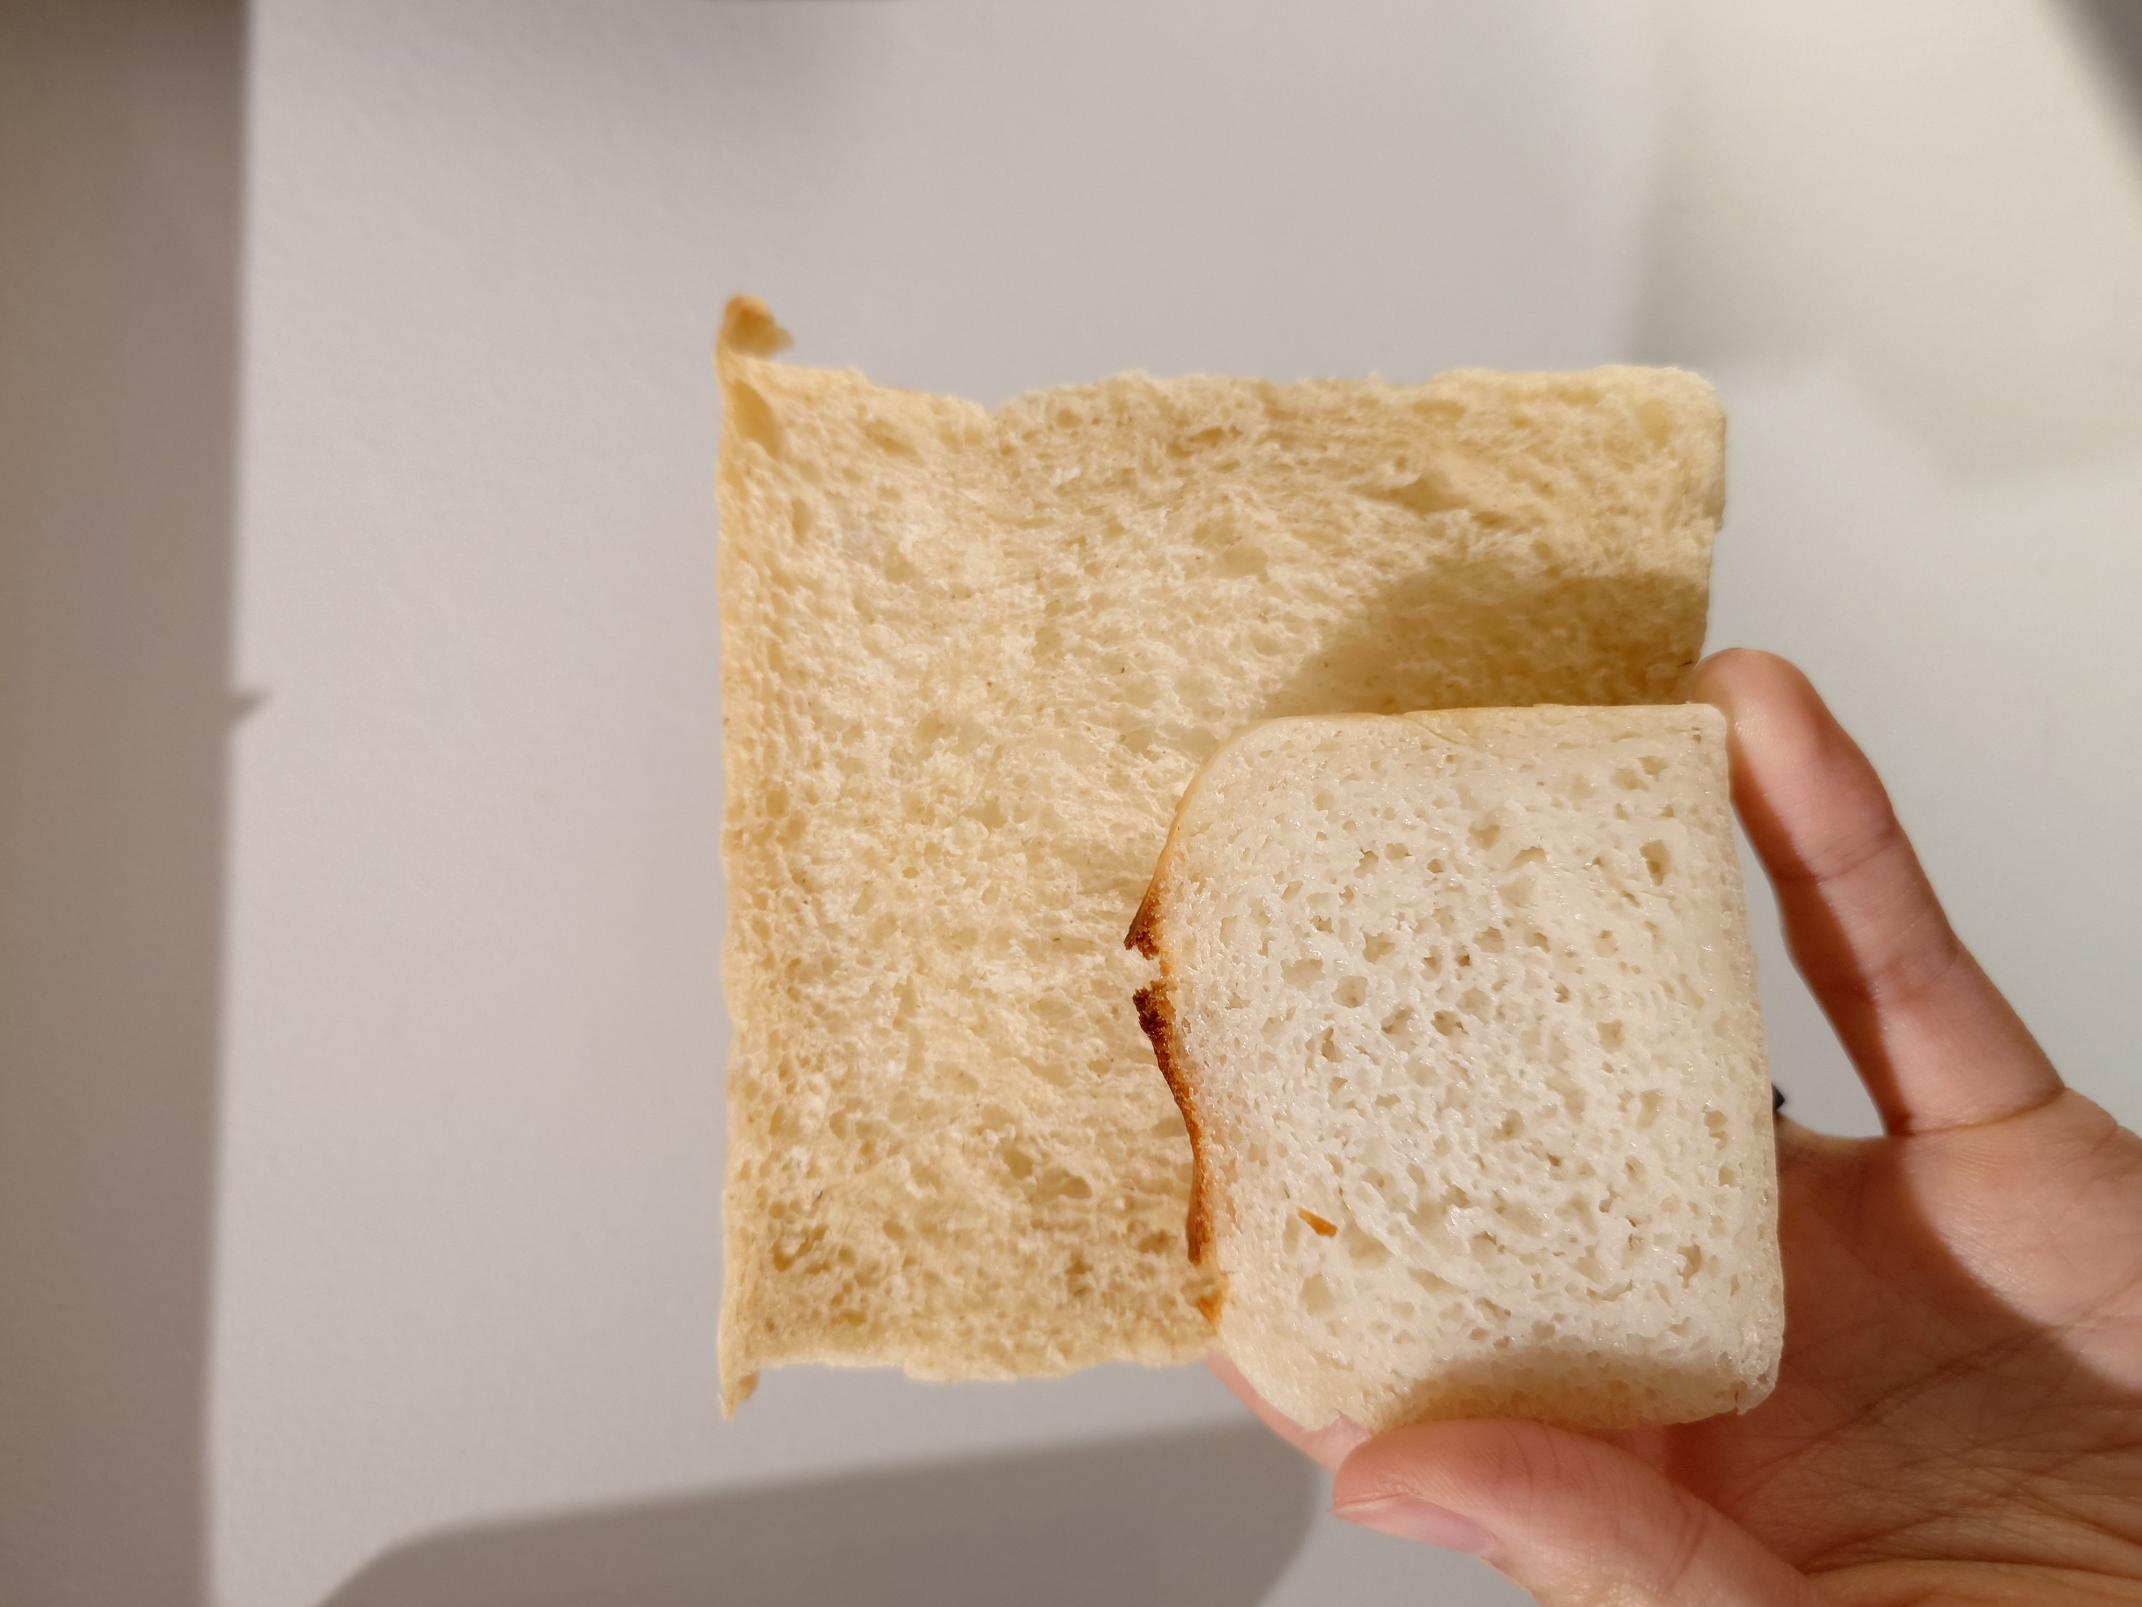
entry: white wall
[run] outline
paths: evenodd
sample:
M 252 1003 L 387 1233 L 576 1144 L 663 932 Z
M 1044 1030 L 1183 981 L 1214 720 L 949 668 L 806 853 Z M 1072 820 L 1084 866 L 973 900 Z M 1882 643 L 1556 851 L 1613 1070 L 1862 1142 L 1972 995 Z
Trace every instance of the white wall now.
M 38 220 L 10 277 L 1 389 L 6 895 L 0 899 L 0 1287 L 40 1292 L 0 1308 L 0 1600 L 371 1604 L 782 1599 L 1000 1600 L 1160 1594 L 1190 1604 L 1516 1599 L 1482 1572 L 1315 1518 L 1321 1487 L 1199 1375 L 1109 1370 L 1051 1384 L 935 1390 L 875 1375 L 776 1374 L 733 1426 L 713 1406 L 722 1014 L 709 335 L 728 291 L 764 293 L 814 360 L 985 397 L 1125 366 L 1302 374 L 1670 359 L 1711 372 L 1732 409 L 1731 507 L 1717 571 L 1712 639 L 1777 646 L 1806 661 L 1880 761 L 1961 924 L 2077 1083 L 2137 1120 L 2142 1092 L 2119 1009 L 2141 883 L 2131 607 L 2142 579 L 2142 43 L 2110 4 L 1452 5 L 440 4 L 262 0 L 242 41 L 227 7 L 53 8 L 11 20 L 0 57 L 0 216 Z M 1780 1078 L 1804 1118 L 1864 1131 L 1866 1108 L 1766 929 L 1764 981 Z

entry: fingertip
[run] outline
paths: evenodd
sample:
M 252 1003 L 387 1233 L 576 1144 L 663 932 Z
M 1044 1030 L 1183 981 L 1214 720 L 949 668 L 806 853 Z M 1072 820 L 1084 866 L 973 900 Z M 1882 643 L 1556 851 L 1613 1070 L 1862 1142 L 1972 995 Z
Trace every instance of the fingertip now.
M 1409 1498 L 1395 1497 L 1333 1505 L 1333 1515 L 1355 1525 L 1399 1538 L 1492 1560 L 1500 1553 L 1500 1543 L 1484 1527 L 1465 1515 Z
M 1335 1468 L 1368 1437 L 1367 1431 L 1348 1419 L 1338 1417 L 1320 1428 L 1305 1427 L 1272 1405 L 1223 1352 L 1216 1350 L 1206 1355 L 1206 1366 L 1252 1413 L 1279 1437 L 1326 1468 Z
M 1777 855 L 1790 848 L 1785 823 L 1816 804 L 1836 802 L 1840 783 L 1849 795 L 1864 793 L 1874 776 L 1806 674 L 1790 660 L 1761 650 L 1733 649 L 1716 654 L 1699 667 L 1696 689 L 1699 698 L 1719 708 L 1727 717 L 1734 795 L 1751 838 L 1771 871 L 1778 869 Z M 1849 761 L 1842 773 L 1838 760 Z
M 1757 649 L 1734 647 L 1711 653 L 1699 663 L 1694 674 L 1695 699 L 1727 709 L 1744 676 L 1762 673 L 1766 662 L 1775 656 Z
M 1759 649 L 1729 648 L 1709 656 L 1697 668 L 1694 685 L 1696 700 L 1713 704 L 1736 721 L 1743 714 L 1783 702 L 1813 699 L 1813 686 L 1800 668 L 1785 657 Z
M 1334 1471 L 1334 1504 L 1357 1505 L 1398 1497 L 1427 1500 L 1472 1510 L 1499 1505 L 1506 1496 L 1501 1486 L 1508 1479 L 1529 1480 L 1543 1460 L 1552 1461 L 1556 1430 L 1527 1421 L 1483 1419 L 1423 1422 L 1388 1430 L 1355 1446 Z

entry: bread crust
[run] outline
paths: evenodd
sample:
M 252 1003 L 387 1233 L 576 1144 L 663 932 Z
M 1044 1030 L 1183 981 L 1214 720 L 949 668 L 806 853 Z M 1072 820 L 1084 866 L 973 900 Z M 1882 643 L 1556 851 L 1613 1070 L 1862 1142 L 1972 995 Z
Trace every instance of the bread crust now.
M 1194 1265 L 1203 1265 L 1212 1242 L 1210 1167 L 1195 1098 L 1188 1080 L 1187 1064 L 1177 1042 L 1164 978 L 1139 990 L 1133 997 L 1139 1021 L 1153 1047 L 1158 1066 L 1182 1115 L 1191 1145 L 1193 1171 L 1186 1225 L 1187 1254 Z
M 1179 801 L 1154 873 L 1125 937 L 1124 946 L 1154 960 L 1160 975 L 1133 995 L 1138 1020 L 1152 1046 L 1158 1067 L 1183 1119 L 1191 1146 L 1192 1176 L 1185 1231 L 1189 1258 L 1194 1267 L 1206 1268 L 1214 1241 L 1215 1176 L 1191 1081 L 1190 1063 L 1177 1034 L 1167 988 L 1170 963 L 1158 934 L 1178 828 L 1187 815 L 1204 770 L 1200 771 Z M 1220 1275 L 1213 1291 L 1194 1302 L 1210 1324 L 1217 1328 L 1226 1296 L 1226 1276 Z M 1222 752 L 1251 737 L 1260 728 L 1252 727 L 1221 744 Z
M 733 353 L 754 357 L 772 357 L 791 345 L 791 337 L 774 317 L 766 303 L 754 296 L 739 293 L 727 303 L 717 341 L 717 356 L 724 359 Z

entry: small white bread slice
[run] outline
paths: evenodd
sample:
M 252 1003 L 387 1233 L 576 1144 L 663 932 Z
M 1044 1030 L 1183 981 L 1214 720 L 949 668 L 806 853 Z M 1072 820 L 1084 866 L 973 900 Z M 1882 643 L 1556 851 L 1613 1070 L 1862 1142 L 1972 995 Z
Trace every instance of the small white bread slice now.
M 1308 1426 L 1344 1417 L 1374 1430 L 1434 1416 L 1519 1416 L 1590 1429 L 1685 1421 L 1756 1404 L 1773 1386 L 1783 1331 L 1771 1093 L 1730 810 L 1724 720 L 1714 708 L 1668 707 L 1496 709 L 1273 721 L 1245 733 L 1212 757 L 1187 793 L 1130 939 L 1160 964 L 1139 1009 L 1197 1147 L 1192 1249 L 1225 1280 L 1216 1326 L 1224 1350 L 1273 1405 Z
M 1183 787 L 1218 742 L 1267 715 L 1547 700 L 1626 704 L 1682 697 L 1700 647 L 1722 484 L 1723 418 L 1709 385 L 1679 371 L 1617 368 L 1570 374 L 1452 373 L 1425 385 L 1126 376 L 1018 397 L 995 409 L 777 360 L 785 338 L 760 303 L 738 299 L 723 330 L 720 589 L 728 921 L 722 978 L 731 1022 L 721 1373 L 731 1409 L 763 1366 L 790 1363 L 895 1364 L 927 1377 L 996 1377 L 1198 1356 L 1211 1339 L 1183 1239 L 1191 1150 L 1127 1003 L 1147 967 L 1119 946 Z

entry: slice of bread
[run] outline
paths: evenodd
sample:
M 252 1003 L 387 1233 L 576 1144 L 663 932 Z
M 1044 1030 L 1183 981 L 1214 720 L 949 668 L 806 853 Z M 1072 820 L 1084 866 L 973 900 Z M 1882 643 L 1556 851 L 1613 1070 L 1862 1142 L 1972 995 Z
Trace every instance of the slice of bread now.
M 1280 1410 L 1309 1426 L 1344 1417 L 1375 1430 L 1431 1416 L 1524 1416 L 1592 1429 L 1689 1420 L 1758 1403 L 1774 1382 L 1783 1326 L 1770 1085 L 1729 804 L 1724 719 L 1709 706 L 1538 708 L 1279 721 L 1251 730 L 1214 755 L 1187 793 L 1131 937 L 1161 968 L 1138 1006 L 1198 1149 L 1192 1250 L 1224 1279 L 1218 1338 L 1244 1374 Z
M 723 979 L 733 1028 L 721 1371 L 732 1408 L 762 1366 L 789 1362 L 891 1363 L 928 1377 L 999 1376 L 1199 1355 L 1210 1340 L 1182 1235 L 1192 1156 L 1127 1002 L 1147 969 L 1119 946 L 1183 786 L 1219 741 L 1266 715 L 1529 701 L 1642 702 L 1682 696 L 1703 635 L 1708 565 L 1721 502 L 1722 422 L 1713 392 L 1690 374 L 1625 368 L 1564 375 L 1451 374 L 1426 385 L 1126 377 L 1019 397 L 994 410 L 771 360 L 785 339 L 759 303 L 732 304 L 719 354 L 724 407 L 719 496 L 728 920 Z

